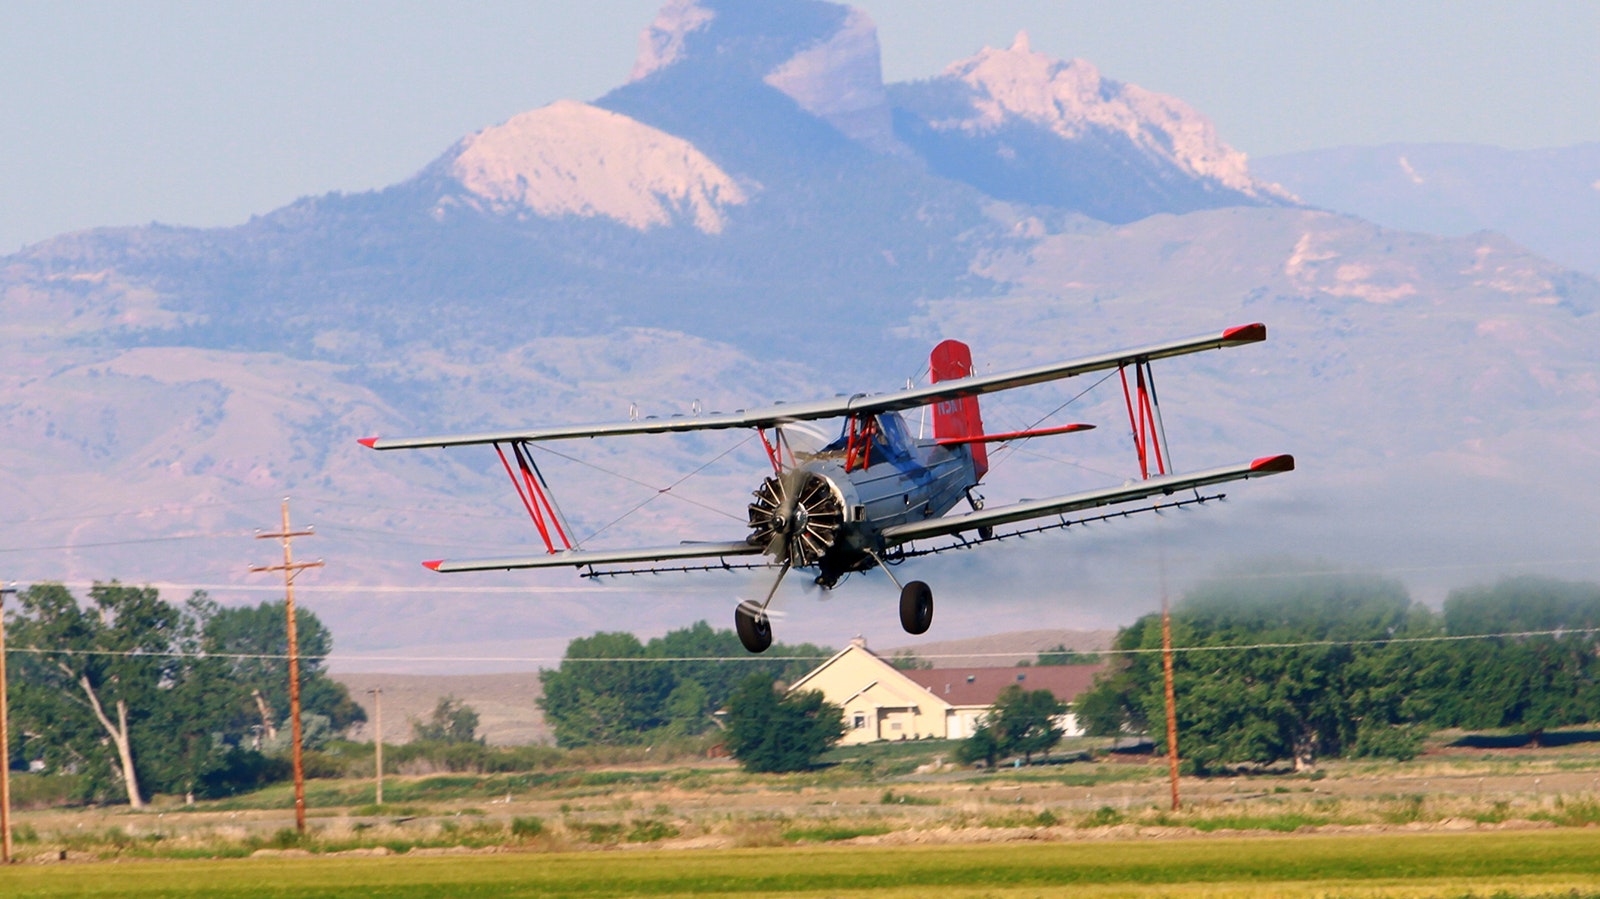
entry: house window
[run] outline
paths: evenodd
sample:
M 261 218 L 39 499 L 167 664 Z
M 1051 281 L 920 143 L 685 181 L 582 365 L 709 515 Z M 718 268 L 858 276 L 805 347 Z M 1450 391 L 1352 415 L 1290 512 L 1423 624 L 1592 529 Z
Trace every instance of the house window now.
M 902 730 L 902 724 L 899 722 L 891 722 L 891 731 L 898 731 Z
M 853 717 L 853 729 L 864 729 L 867 725 L 867 719 L 865 714 L 861 713 L 856 713 Z

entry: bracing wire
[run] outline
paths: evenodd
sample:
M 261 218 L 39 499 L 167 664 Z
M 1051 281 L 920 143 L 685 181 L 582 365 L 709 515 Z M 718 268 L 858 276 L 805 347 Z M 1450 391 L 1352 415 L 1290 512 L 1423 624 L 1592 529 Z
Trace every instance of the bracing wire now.
M 581 545 L 631 516 L 664 494 L 743 523 L 743 519 L 721 508 L 673 493 L 674 489 L 694 477 L 754 439 L 754 435 L 747 436 L 665 487 L 660 488 L 619 472 L 613 472 L 545 446 L 546 451 L 565 459 L 623 479 L 656 491 L 648 497 L 612 520 L 592 532 L 577 543 Z

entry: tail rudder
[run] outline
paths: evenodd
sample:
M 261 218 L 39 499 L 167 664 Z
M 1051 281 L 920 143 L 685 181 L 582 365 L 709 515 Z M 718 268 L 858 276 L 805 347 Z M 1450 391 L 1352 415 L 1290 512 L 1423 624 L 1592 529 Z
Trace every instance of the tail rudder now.
M 936 438 L 953 438 L 976 437 L 984 434 L 977 396 L 969 396 L 938 402 L 933 407 L 934 434 Z M 937 344 L 930 356 L 931 381 L 935 383 L 967 377 L 973 373 L 973 368 L 970 348 L 961 341 L 949 339 Z M 980 441 L 968 445 L 972 454 L 976 478 L 981 479 L 988 470 L 986 445 Z

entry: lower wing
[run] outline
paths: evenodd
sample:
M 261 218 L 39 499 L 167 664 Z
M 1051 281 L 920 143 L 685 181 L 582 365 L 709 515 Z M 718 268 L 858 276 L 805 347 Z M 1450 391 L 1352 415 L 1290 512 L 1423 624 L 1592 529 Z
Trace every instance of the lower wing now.
M 439 572 L 454 572 L 569 567 L 583 568 L 588 566 L 758 555 L 763 552 L 762 547 L 740 541 L 721 543 L 683 543 L 675 546 L 610 550 L 571 550 L 518 557 L 465 560 L 440 560 L 424 562 L 424 566 Z
M 976 511 L 892 526 L 884 529 L 883 536 L 887 544 L 894 545 L 920 539 L 943 536 L 1054 515 L 1126 503 L 1168 495 L 1182 490 L 1290 471 L 1294 469 L 1294 458 L 1288 454 L 1259 458 L 1251 462 L 1183 475 L 1168 475 L 1082 493 L 992 507 Z

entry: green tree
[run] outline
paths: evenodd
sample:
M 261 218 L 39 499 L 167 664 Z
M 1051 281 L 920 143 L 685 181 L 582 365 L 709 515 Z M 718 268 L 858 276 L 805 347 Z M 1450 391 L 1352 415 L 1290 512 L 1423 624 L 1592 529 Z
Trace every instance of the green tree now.
M 727 703 L 728 720 L 726 745 L 746 771 L 772 773 L 805 770 L 844 735 L 842 708 L 825 701 L 820 691 L 801 691 L 784 695 L 778 693 L 770 676 L 752 673 L 741 682 Z
M 964 764 L 972 764 L 982 760 L 989 768 L 995 767 L 1004 753 L 1000 744 L 997 732 L 992 728 L 980 724 L 973 734 L 956 746 L 955 755 L 958 762 Z
M 231 740 L 248 734 L 252 744 L 281 745 L 289 714 L 286 604 L 282 599 L 243 607 L 212 607 L 203 617 L 202 647 L 206 653 L 226 658 L 222 668 L 207 679 L 219 689 L 229 684 L 237 691 L 232 698 L 234 712 L 226 728 Z M 299 657 L 302 716 L 318 715 L 327 719 L 324 733 L 336 733 L 367 719 L 364 710 L 351 698 L 346 687 L 325 674 L 325 658 L 332 650 L 333 636 L 314 613 L 300 606 L 296 611 L 296 633 Z
M 569 747 L 593 744 L 631 744 L 666 736 L 696 735 L 716 727 L 713 715 L 727 703 L 742 677 L 758 671 L 773 679 L 796 680 L 833 652 L 807 644 L 796 646 L 775 645 L 765 657 L 752 658 L 743 648 L 733 630 L 715 630 L 702 621 L 643 643 L 630 633 L 599 633 L 570 642 L 560 668 L 539 673 L 545 694 L 539 701 L 560 745 Z
M 1034 664 L 1038 666 L 1059 666 L 1097 664 L 1102 661 L 1101 657 L 1098 653 L 1084 652 L 1068 649 L 1063 643 L 1056 646 L 1039 652 Z
M 1400 583 L 1387 579 L 1330 573 L 1303 577 L 1252 576 L 1203 583 L 1173 609 L 1173 642 L 1180 647 L 1231 647 L 1223 651 L 1186 651 L 1175 656 L 1174 675 L 1181 752 L 1203 772 L 1228 764 L 1292 762 L 1298 770 L 1313 766 L 1318 758 L 1354 748 L 1363 726 L 1370 736 L 1367 746 L 1386 745 L 1378 736 L 1416 721 L 1403 696 L 1412 685 L 1406 654 L 1380 642 L 1396 636 L 1436 633 L 1437 624 L 1427 610 L 1413 605 Z M 1078 706 L 1092 733 L 1147 732 L 1164 748 L 1165 729 L 1150 724 L 1165 721 L 1159 615 L 1147 615 L 1119 633 L 1114 648 L 1143 651 L 1122 655 Z
M 84 774 L 90 790 L 97 793 L 116 783 L 134 808 L 144 808 L 147 794 L 141 783 L 146 755 L 159 755 L 171 739 L 150 724 L 160 719 L 162 705 L 189 674 L 179 653 L 192 646 L 196 630 L 192 615 L 160 599 L 155 589 L 128 587 L 112 582 L 91 587 L 89 608 L 81 607 L 64 585 L 36 584 L 19 595 L 18 610 L 7 624 L 10 645 L 30 652 L 18 654 L 16 700 L 12 711 L 17 729 L 36 737 L 26 749 L 55 770 L 76 770 Z
M 638 735 L 665 725 L 664 707 L 676 684 L 672 673 L 663 666 L 648 662 L 644 647 L 632 633 L 604 632 L 570 641 L 560 669 L 540 671 L 543 694 L 539 701 L 559 744 L 566 747 L 634 742 Z
M 1600 626 L 1600 585 L 1525 577 L 1504 580 L 1494 585 L 1453 591 L 1443 606 L 1444 629 L 1449 636 L 1501 635 L 1434 646 L 1424 680 L 1434 699 L 1431 710 L 1432 723 L 1445 727 L 1514 729 L 1539 739 L 1546 729 L 1600 720 L 1600 661 L 1594 629 Z
M 1029 764 L 1034 753 L 1046 753 L 1059 742 L 1064 732 L 1058 723 L 1058 718 L 1066 712 L 1066 706 L 1047 689 L 1028 691 L 1016 684 L 1011 684 L 1001 691 L 994 705 L 981 724 L 958 750 L 958 759 L 968 763 L 982 759 L 992 767 L 1000 757 L 1021 754 Z
M 48 770 L 82 773 L 85 798 L 103 798 L 114 791 L 123 793 L 132 806 L 141 807 L 152 791 L 219 795 L 260 785 L 282 769 L 254 750 L 261 729 L 260 700 L 265 695 L 287 694 L 287 674 L 282 660 L 239 659 L 229 654 L 282 653 L 287 643 L 238 635 L 238 621 L 266 622 L 265 631 L 273 631 L 270 617 L 222 609 L 199 592 L 179 606 L 165 601 L 153 590 L 114 583 L 93 585 L 83 606 L 60 584 L 38 584 L 26 591 L 8 621 L 11 645 L 41 650 L 21 655 L 13 689 L 16 730 L 31 735 L 21 747 L 21 755 L 44 762 Z M 362 715 L 343 688 L 321 674 L 319 657 L 327 652 L 332 640 L 312 615 L 303 618 L 313 654 L 302 671 L 307 722 L 315 733 L 318 723 L 358 721 Z M 275 628 L 281 642 L 284 638 L 280 603 Z
M 910 649 L 903 649 L 896 652 L 890 660 L 891 666 L 899 670 L 928 670 L 934 667 L 933 662 L 922 658 Z
M 451 695 L 441 697 L 427 721 L 412 720 L 413 738 L 418 741 L 460 744 L 480 742 L 475 734 L 480 721 L 478 713 L 474 709 L 455 697 Z

